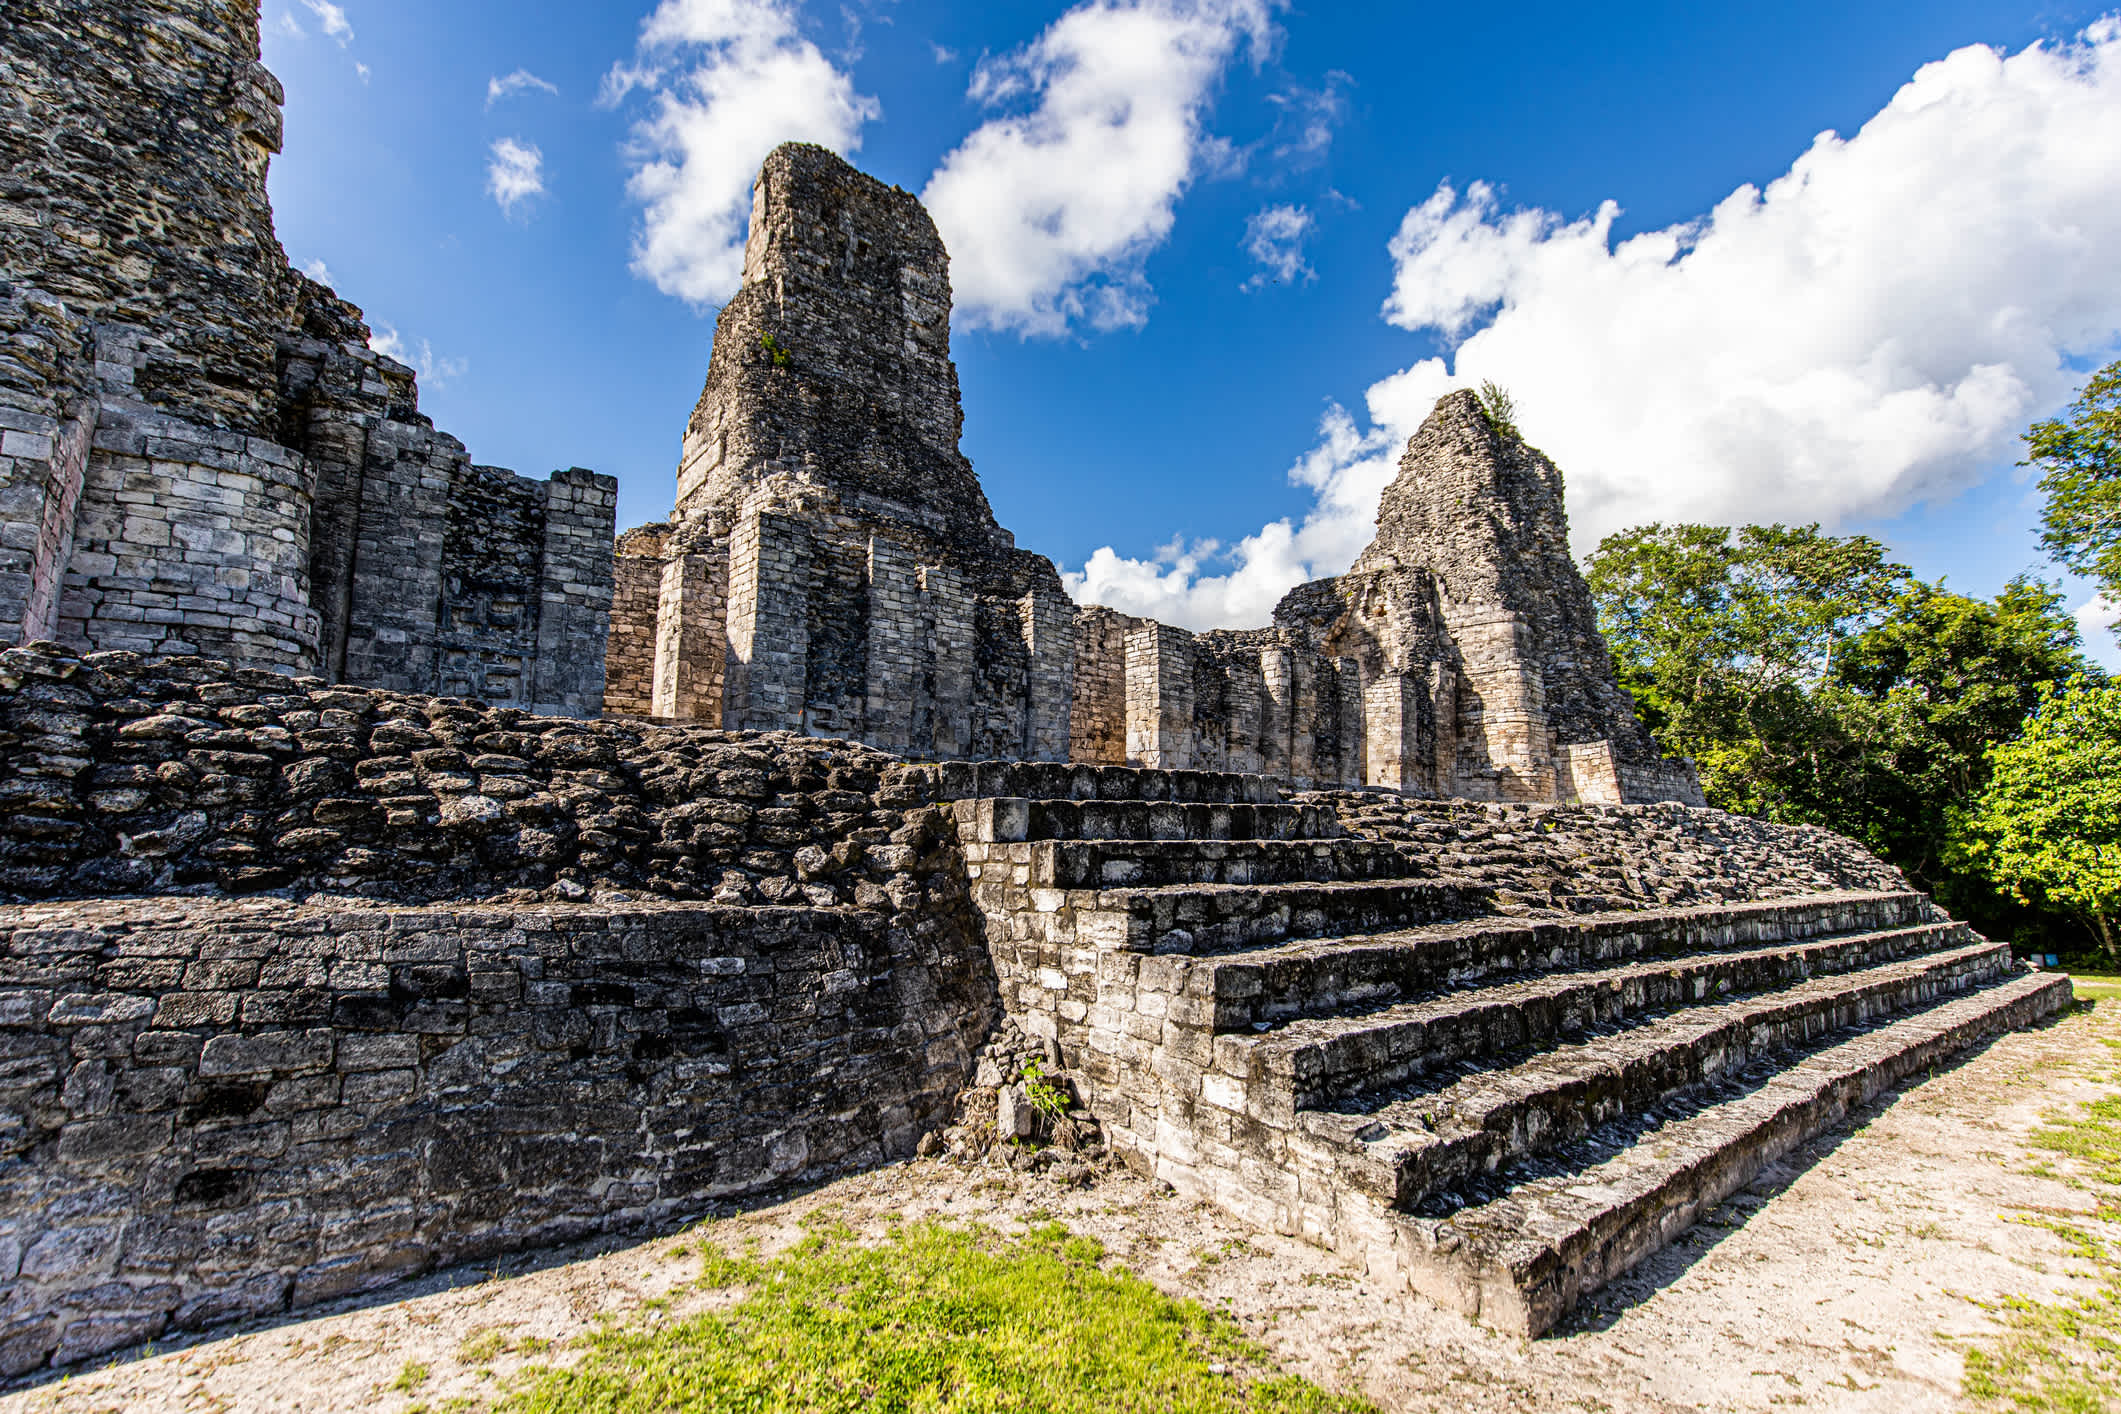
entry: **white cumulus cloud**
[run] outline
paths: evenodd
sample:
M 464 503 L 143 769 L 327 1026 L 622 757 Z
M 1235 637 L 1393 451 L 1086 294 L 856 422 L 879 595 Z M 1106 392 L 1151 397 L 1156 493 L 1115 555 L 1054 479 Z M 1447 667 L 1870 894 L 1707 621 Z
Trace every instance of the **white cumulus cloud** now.
M 335 289 L 335 278 L 323 259 L 317 258 L 306 262 L 302 268 L 305 275 L 315 282 L 328 288 Z
M 1367 540 L 1377 498 L 1405 441 L 1443 391 L 1493 378 L 1514 394 L 1528 438 L 1555 457 L 1568 477 L 1572 530 L 1580 553 L 1611 531 L 1654 519 L 1826 521 L 1885 515 L 1961 490 L 2016 459 L 2021 428 L 2066 401 L 2087 364 L 2111 355 L 2121 331 L 2121 22 L 2102 20 L 2074 39 L 2006 54 L 1977 45 L 1925 66 L 1850 138 L 1825 132 L 1765 189 L 1743 185 L 1698 220 L 1614 242 L 1615 205 L 1575 221 L 1541 209 L 1507 209 L 1490 186 L 1444 187 L 1408 213 L 1390 248 L 1395 280 L 1384 313 L 1392 323 L 1456 340 L 1450 359 L 1427 359 L 1370 387 L 1366 430 L 1335 408 L 1318 446 L 1291 475 L 1319 498 L 1290 543 L 1333 548 L 1310 555 L 1277 550 L 1289 526 L 1270 526 L 1228 552 L 1228 574 L 1170 585 L 1173 561 L 1090 561 L 1077 595 L 1151 613 L 1134 580 L 1150 571 L 1186 597 L 1194 622 L 1259 623 L 1256 563 L 1288 579 L 1339 572 Z
M 496 102 L 519 93 L 535 90 L 551 95 L 557 95 L 559 91 L 556 85 L 524 68 L 519 68 L 507 75 L 490 77 L 487 92 L 486 107 L 490 109 Z
M 330 0 L 302 0 L 317 19 L 324 33 L 344 47 L 354 39 L 354 31 L 343 8 Z
M 2121 602 L 2102 594 L 2094 597 L 2074 611 L 2074 616 L 2086 643 L 2096 649 L 2102 647 L 2102 640 L 2109 634 L 2121 639 Z M 2111 654 L 2100 654 L 2103 661 Z
M 413 368 L 422 384 L 430 390 L 445 386 L 468 371 L 467 360 L 437 355 L 426 338 L 419 339 L 416 344 L 402 337 L 394 327 L 379 322 L 371 331 L 369 346 L 374 352 Z
M 1315 272 L 1305 259 L 1302 245 L 1314 226 L 1313 216 L 1302 206 L 1279 204 L 1260 209 L 1248 218 L 1243 249 L 1262 268 L 1243 283 L 1246 290 L 1257 290 L 1269 283 L 1297 283 L 1315 278 Z
M 504 137 L 491 144 L 486 190 L 506 216 L 514 216 L 519 205 L 545 192 L 542 151 L 537 146 L 513 137 Z
M 614 105 L 638 89 L 652 95 L 653 111 L 635 125 L 629 193 L 646 208 L 634 250 L 633 269 L 665 292 L 698 304 L 724 301 L 739 285 L 752 182 L 763 159 L 783 141 L 807 141 L 845 153 L 859 147 L 862 126 L 881 112 L 875 99 L 857 93 L 850 78 L 799 32 L 793 0 L 664 0 L 644 23 L 634 63 L 616 66 L 604 81 L 603 101 Z
M 1197 174 L 1229 165 L 1231 151 L 1204 131 L 1205 115 L 1222 73 L 1246 43 L 1256 51 L 1272 42 L 1271 13 L 1280 0 L 1089 0 L 1067 11 L 1026 47 L 977 64 L 969 93 L 976 101 L 1001 109 L 945 158 L 922 195 L 951 251 L 956 312 L 973 325 L 1055 336 L 1082 322 L 1101 329 L 1140 325 L 1153 298 L 1142 264 L 1171 231 L 1177 200 Z

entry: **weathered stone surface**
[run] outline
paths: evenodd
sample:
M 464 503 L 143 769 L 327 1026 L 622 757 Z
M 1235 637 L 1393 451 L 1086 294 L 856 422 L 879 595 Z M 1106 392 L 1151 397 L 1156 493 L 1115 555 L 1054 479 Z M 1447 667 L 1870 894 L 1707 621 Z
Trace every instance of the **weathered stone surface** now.
M 99 1114 L 79 1113 L 83 1085 L 47 1072 L 0 1065 L 0 1107 L 17 1116 L 0 1179 L 0 1223 L 22 1263 L 0 1280 L 11 1319 L 0 1374 L 77 1361 L 159 1334 L 361 1291 L 436 1265 L 693 1214 L 708 1202 L 908 1156 L 922 1133 L 943 1121 L 992 1022 L 991 991 L 974 931 L 959 913 L 665 904 L 395 909 L 349 901 L 133 900 L 0 907 L 0 979 L 71 979 L 105 988 L 37 1020 L 0 1021 L 0 1041 L 68 1046 L 94 1031 Z M 231 954 L 248 963 L 241 1021 L 189 999 L 217 1000 Z M 175 962 L 184 979 L 109 981 L 139 965 Z
M 611 661 L 606 709 L 720 726 L 850 737 L 890 750 L 944 758 L 1067 758 L 1075 615 L 1050 560 L 1015 549 L 958 446 L 962 415 L 949 342 L 948 260 L 932 222 L 913 196 L 864 176 L 824 148 L 789 143 L 769 156 L 757 180 L 742 288 L 721 311 L 704 390 L 686 432 L 671 526 L 629 532 L 621 548 L 622 595 L 613 630 L 627 651 Z
M 116 5 L 10 3 L 0 14 L 0 186 L 11 217 L 0 228 L 0 643 L 55 638 L 82 649 L 202 654 L 399 689 L 463 694 L 555 713 L 590 716 L 601 705 L 616 493 L 612 479 L 573 469 L 542 483 L 472 464 L 463 447 L 419 415 L 412 370 L 372 351 L 360 311 L 289 267 L 272 231 L 265 174 L 280 145 L 280 84 L 258 64 L 258 7 L 183 0 L 127 0 Z
M 722 311 L 705 389 L 687 432 L 673 520 L 624 537 L 606 710 L 739 728 L 800 730 L 940 759 L 993 757 L 1265 773 L 1308 787 L 1381 786 L 1431 796 L 1607 803 L 1701 799 L 1690 766 L 1662 760 L 1618 684 L 1568 549 L 1560 473 L 1544 456 L 1492 428 L 1469 393 L 1448 396 L 1416 437 L 1381 508 L 1378 539 L 1349 575 L 1292 591 L 1267 629 L 1201 634 L 1065 600 L 1051 562 L 1014 549 L 957 446 L 962 417 L 950 349 L 947 256 L 920 203 L 816 147 L 788 144 L 770 156 L 757 179 L 742 289 Z
M 1700 1211 L 1861 1098 L 1984 1036 L 2046 1015 L 2068 999 L 2067 981 L 2017 973 L 2008 950 L 1951 921 L 1852 840 L 1674 805 L 1606 807 L 1421 801 L 1386 792 L 1319 792 L 1296 806 L 1201 798 L 1212 776 L 1142 771 L 1165 785 L 1188 780 L 1193 802 L 1122 802 L 1071 789 L 1065 798 L 962 797 L 952 808 L 1005 1008 L 1018 1029 L 1052 1048 L 1113 1149 L 1138 1168 L 1257 1225 L 1339 1249 L 1389 1287 L 1416 1291 L 1523 1334 L 1538 1334 L 1579 1298 L 1666 1242 Z M 977 785 L 1018 790 L 1073 786 L 1064 769 L 1026 765 L 969 772 Z M 999 1123 L 1013 1133 L 1024 1109 L 1004 1090 Z
M 471 701 L 340 687 L 199 659 L 150 660 L 112 652 L 80 658 L 52 644 L 0 651 L 0 802 L 0 893 L 23 899 L 98 895 L 322 890 L 403 901 L 469 898 L 566 900 L 613 894 L 743 904 L 874 905 L 893 890 L 919 898 L 950 865 L 934 852 L 950 831 L 942 774 L 853 744 L 803 737 L 539 717 Z

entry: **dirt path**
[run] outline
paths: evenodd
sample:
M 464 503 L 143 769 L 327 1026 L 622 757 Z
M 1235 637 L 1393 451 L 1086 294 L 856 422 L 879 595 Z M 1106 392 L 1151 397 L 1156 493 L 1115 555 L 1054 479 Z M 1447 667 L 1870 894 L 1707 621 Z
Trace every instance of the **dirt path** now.
M 890 1214 L 977 1220 L 1009 1230 L 1052 1216 L 1104 1240 L 1112 1255 L 1168 1291 L 1225 1308 L 1295 1371 L 1395 1410 L 1956 1410 L 1963 1344 L 1991 1329 L 1981 1304 L 2014 1294 L 2045 1296 L 2073 1286 L 2061 1239 L 2013 1215 L 2088 1212 L 2086 1193 L 2035 1171 L 2025 1140 L 2044 1112 L 2112 1091 L 2086 1074 L 2099 1035 L 2121 1038 L 2121 1002 L 2106 1002 L 2038 1031 L 2007 1036 L 1968 1062 L 1886 1102 L 1767 1175 L 1552 1336 L 1527 1344 L 1411 1301 L 1387 1299 L 1320 1250 L 1254 1233 L 1119 1171 L 1079 1190 L 999 1167 L 968 1171 L 926 1160 L 842 1181 L 799 1198 L 712 1225 L 724 1245 L 755 1236 L 770 1250 L 795 1239 L 801 1219 L 828 1204 L 856 1228 L 879 1227 Z M 679 1240 L 664 1237 L 548 1265 L 446 1273 L 401 1290 L 402 1299 L 212 1340 L 0 1397 L 0 1411 L 404 1411 L 484 1408 L 512 1369 L 565 1356 L 552 1349 L 603 1319 L 663 1320 L 706 1298 L 677 1289 L 697 1268 Z

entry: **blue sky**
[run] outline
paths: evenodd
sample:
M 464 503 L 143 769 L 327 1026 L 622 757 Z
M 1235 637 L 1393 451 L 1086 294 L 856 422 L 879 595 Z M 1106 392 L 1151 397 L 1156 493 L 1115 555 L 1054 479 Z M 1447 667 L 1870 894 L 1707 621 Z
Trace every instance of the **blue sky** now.
M 953 253 L 966 444 L 1002 523 L 1076 577 L 1080 595 L 1195 627 L 1258 623 L 1289 583 L 1341 569 L 1360 547 L 1398 446 L 1439 392 L 1491 376 L 1518 394 L 1526 430 L 1568 473 L 1580 552 L 1605 531 L 1655 518 L 1813 520 L 1881 536 L 1921 573 L 1982 594 L 2039 562 L 2031 488 L 2014 472 L 2015 436 L 2121 345 L 2121 28 L 2080 4 L 1927 3 L 1457 7 L 1284 5 L 1268 0 L 1117 0 L 1080 4 L 639 0 L 630 4 L 265 0 L 265 59 L 288 87 L 286 145 L 271 174 L 280 236 L 296 265 L 318 263 L 422 377 L 423 408 L 483 461 L 531 473 L 584 464 L 620 478 L 622 527 L 668 513 L 680 434 L 700 387 L 757 157 L 787 136 L 828 141 L 875 175 L 926 195 Z

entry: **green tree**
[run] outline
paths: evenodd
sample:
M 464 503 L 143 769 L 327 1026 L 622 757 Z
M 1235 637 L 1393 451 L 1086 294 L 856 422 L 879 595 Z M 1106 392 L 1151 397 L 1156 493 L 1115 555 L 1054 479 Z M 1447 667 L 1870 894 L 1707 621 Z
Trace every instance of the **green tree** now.
M 2121 359 L 2094 374 L 2063 417 L 2035 423 L 2024 436 L 2029 454 L 2025 463 L 2042 471 L 2039 485 L 2046 498 L 2042 516 L 2042 544 L 2059 565 L 2096 582 L 2107 595 L 2121 600 Z
M 1839 794 L 1839 732 L 1817 691 L 1850 641 L 1884 619 L 1914 580 L 1874 539 L 1823 535 L 1818 527 L 1651 525 L 1608 536 L 1590 560 L 1587 578 L 1623 684 L 1637 697 L 1649 725 L 1669 751 L 1694 758 L 1712 805 L 1792 822 L 1825 823 L 1819 803 Z
M 2121 963 L 2116 933 L 2121 913 L 2121 687 L 2081 681 L 2066 689 L 2046 688 L 2020 736 L 1989 751 L 1991 778 L 1956 823 L 1954 853 L 1963 865 L 1980 871 L 2024 901 L 2039 903 L 2079 920 L 2092 932 L 2112 962 Z
M 1496 432 L 1506 438 L 1522 441 L 1522 434 L 1517 424 L 1517 406 L 1511 395 L 1500 385 L 1491 380 L 1483 382 L 1477 394 L 1483 412 Z
M 1948 858 L 1952 811 L 1980 790 L 1989 778 L 1989 751 L 2016 736 L 2045 689 L 2097 671 L 2081 654 L 2077 626 L 2056 589 L 2021 577 L 1990 602 L 1918 582 L 1909 586 L 1882 619 L 1847 643 L 1820 693 L 1845 751 L 1840 800 L 1822 808 L 1823 821 L 1864 840 L 1952 910 L 1992 927 L 2004 922 L 2001 901 L 1983 880 L 1956 872 Z
M 1824 825 L 1860 839 L 1961 916 L 1997 933 L 2022 931 L 2039 920 L 1984 876 L 1955 869 L 1947 854 L 1954 810 L 1987 784 L 1989 749 L 2014 737 L 2044 687 L 2097 671 L 2080 654 L 2077 626 L 2054 589 L 2017 579 L 1991 602 L 1918 581 L 1873 539 L 1824 535 L 1817 527 L 1654 525 L 1608 537 L 1591 560 L 1588 577 L 1621 676 L 1666 750 L 1695 759 L 1711 805 L 1786 822 Z

